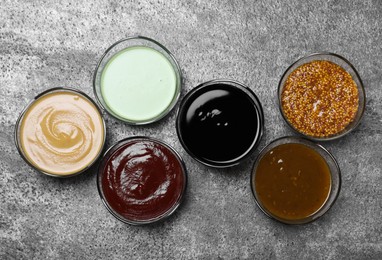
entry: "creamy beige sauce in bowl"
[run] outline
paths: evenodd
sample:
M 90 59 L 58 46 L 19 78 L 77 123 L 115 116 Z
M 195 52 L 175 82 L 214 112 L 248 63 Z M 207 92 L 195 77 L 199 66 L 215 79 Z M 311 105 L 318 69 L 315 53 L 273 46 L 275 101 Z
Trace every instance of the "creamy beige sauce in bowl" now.
M 19 122 L 17 130 L 17 139 L 19 142 L 19 149 L 27 161 L 38 170 L 50 175 L 59 176 L 68 176 L 76 174 L 88 168 L 99 156 L 102 150 L 105 139 L 105 124 L 97 107 L 92 101 L 80 92 L 64 89 L 59 89 L 47 93 L 39 97 L 26 109 Z

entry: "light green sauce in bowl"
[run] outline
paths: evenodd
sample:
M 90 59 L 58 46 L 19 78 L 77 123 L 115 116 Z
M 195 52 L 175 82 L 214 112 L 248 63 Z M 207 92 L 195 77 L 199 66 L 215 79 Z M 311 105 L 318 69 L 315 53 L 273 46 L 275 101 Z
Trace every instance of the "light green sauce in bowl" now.
M 173 55 L 163 46 L 154 40 L 141 36 L 124 39 L 115 43 L 105 52 L 98 65 L 94 75 L 94 86 L 95 94 L 102 107 L 110 114 L 116 118 L 130 124 L 134 125 L 151 123 L 159 120 L 169 113 L 175 105 L 180 95 L 181 83 L 181 71 Z

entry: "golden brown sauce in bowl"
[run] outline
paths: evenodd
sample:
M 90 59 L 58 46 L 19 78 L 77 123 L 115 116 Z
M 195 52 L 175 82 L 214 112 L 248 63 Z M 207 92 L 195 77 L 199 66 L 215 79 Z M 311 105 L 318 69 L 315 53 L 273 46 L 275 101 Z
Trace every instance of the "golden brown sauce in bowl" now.
M 333 156 L 321 146 L 302 138 L 292 137 L 286 137 L 276 140 L 268 145 L 261 153 L 255 163 L 252 174 L 251 181 L 251 187 L 257 203 L 264 213 L 273 218 L 287 224 L 300 224 L 309 222 L 314 220 L 326 212 L 334 202 L 339 192 L 340 186 L 340 172 L 337 164 Z

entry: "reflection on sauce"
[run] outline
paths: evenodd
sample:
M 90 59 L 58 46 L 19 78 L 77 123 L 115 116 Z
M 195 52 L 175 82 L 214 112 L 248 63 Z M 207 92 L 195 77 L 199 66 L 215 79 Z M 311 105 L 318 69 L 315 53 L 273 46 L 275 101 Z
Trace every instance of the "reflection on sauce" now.
M 312 215 L 320 209 L 328 198 L 331 186 L 331 175 L 330 170 L 326 162 L 319 153 L 308 147 L 301 144 L 290 143 L 280 145 L 266 153 L 261 159 L 256 170 L 254 183 L 259 201 L 265 209 L 278 218 L 289 220 L 300 220 Z
M 248 153 L 260 137 L 260 117 L 254 103 L 248 95 L 242 90 L 232 85 L 220 83 L 216 83 L 200 89 L 193 93 L 188 100 L 184 104 L 178 117 L 179 123 L 179 132 L 185 145 L 193 155 L 202 161 L 213 165 L 218 164 L 229 164 L 238 160 Z
M 96 107 L 86 98 L 80 94 L 72 91 L 61 90 L 44 95 L 37 99 L 26 111 L 21 122 L 20 129 L 20 136 L 21 148 L 28 161 L 38 169 L 53 175 L 69 175 L 74 174 L 84 169 L 92 163 L 98 156 L 102 149 L 104 137 L 104 128 L 102 119 L 100 114 Z
M 120 147 L 108 158 L 103 171 L 101 179 L 103 195 L 110 207 L 118 214 L 131 221 L 146 221 L 159 218 L 173 209 L 181 198 L 186 182 L 181 161 L 178 158 L 170 149 L 160 143 L 153 140 L 132 140 L 124 144 Z

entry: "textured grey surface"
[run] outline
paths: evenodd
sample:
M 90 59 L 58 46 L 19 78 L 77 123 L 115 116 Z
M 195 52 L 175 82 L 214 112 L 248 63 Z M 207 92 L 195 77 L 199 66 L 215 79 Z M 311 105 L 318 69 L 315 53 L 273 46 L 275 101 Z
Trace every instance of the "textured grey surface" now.
M 284 1 L 280 0 L 244 1 L 140 1 L 119 3 L 120 1 L 20 1 L 1 0 L 0 8 L 0 259 L 85 259 L 105 258 L 112 259 L 196 259 L 240 258 L 279 259 L 382 259 L 382 85 L 382 2 L 377 0 L 353 1 Z M 157 124 L 139 127 L 128 126 L 105 115 L 108 133 L 107 146 L 127 136 L 146 135 L 161 139 L 172 145 L 183 156 L 189 172 L 189 183 L 185 202 L 172 217 L 163 222 L 149 226 L 135 227 L 122 224 L 112 217 L 103 206 L 97 192 L 94 168 L 80 176 L 69 179 L 56 179 L 39 174 L 29 167 L 19 156 L 13 142 L 14 124 L 23 107 L 38 93 L 48 88 L 66 86 L 80 89 L 92 97 L 92 77 L 97 61 L 108 46 L 119 39 L 133 35 L 144 35 L 156 39 L 173 52 L 182 67 L 184 82 L 182 96 L 199 83 L 216 78 L 231 78 L 247 84 L 259 97 L 263 105 L 266 120 L 265 133 L 259 149 L 275 138 L 292 134 L 283 122 L 275 102 L 275 94 L 278 82 L 285 69 L 299 57 L 317 51 L 331 51 L 347 57 L 357 69 L 365 85 L 367 97 L 366 111 L 362 123 L 357 130 L 342 139 L 324 144 L 336 157 L 342 170 L 343 184 L 339 199 L 328 213 L 316 222 L 302 226 L 286 226 L 268 219 L 255 205 L 249 186 L 250 171 L 258 150 L 240 166 L 223 170 L 208 168 L 197 163 L 188 156 L 179 143 L 175 129 L 175 110 Z

